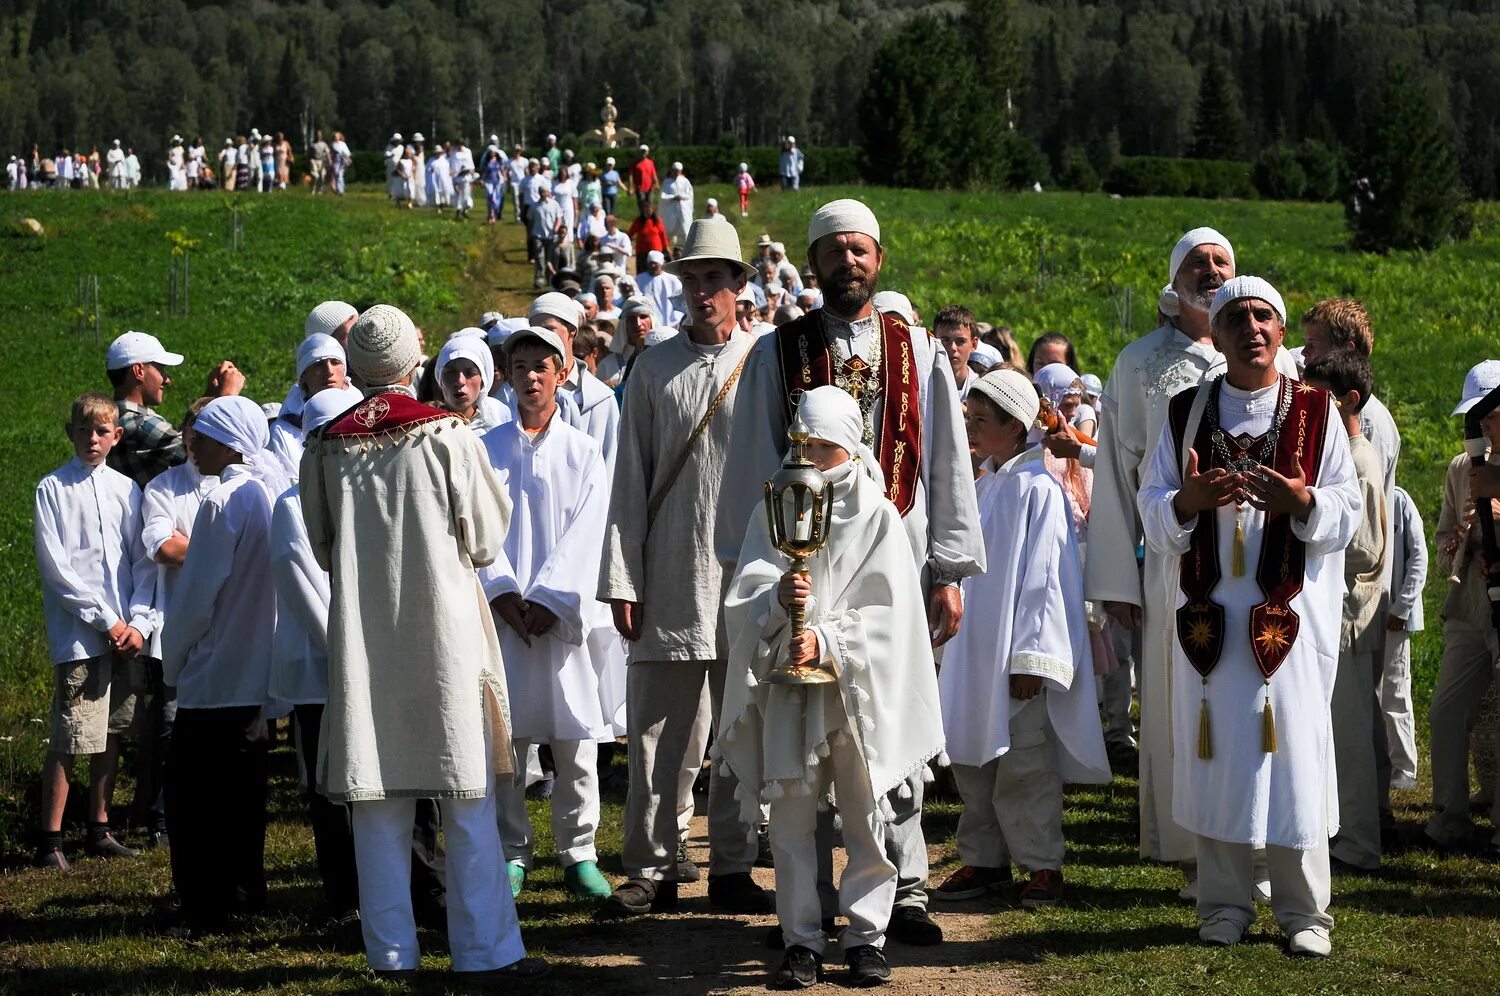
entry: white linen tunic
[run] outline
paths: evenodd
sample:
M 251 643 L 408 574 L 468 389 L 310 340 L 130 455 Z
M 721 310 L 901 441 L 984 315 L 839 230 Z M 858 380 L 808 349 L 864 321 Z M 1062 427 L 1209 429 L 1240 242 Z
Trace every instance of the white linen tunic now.
M 1065 783 L 1107 784 L 1111 779 L 1095 698 L 1092 657 L 1082 594 L 1082 567 L 1067 496 L 1044 466 L 1040 446 L 1016 455 L 1000 468 L 989 467 L 977 483 L 982 531 L 986 542 L 987 573 L 963 581 L 967 611 L 953 640 L 945 648 L 939 683 L 948 756 L 952 763 L 980 767 L 1009 752 L 1011 721 L 1028 702 L 1010 697 L 1009 678 L 1014 673 L 1045 678 L 1045 702 L 1050 724 L 1059 742 L 1058 767 Z
M 41 574 L 44 620 L 52 663 L 65 663 L 101 656 L 110 650 L 108 631 L 122 618 L 149 640 L 157 623 L 152 607 L 155 589 L 155 569 L 141 542 L 141 493 L 134 481 L 104 464 L 91 468 L 76 457 L 40 481 L 35 492 L 34 536 L 36 557 Z
M 142 504 L 142 542 L 147 556 L 154 559 L 162 546 L 177 531 L 191 539 L 193 526 L 202 501 L 219 483 L 219 477 L 202 475 L 190 460 L 160 473 L 146 486 Z M 157 628 L 151 639 L 149 656 L 160 660 L 162 633 L 169 624 L 168 608 L 174 596 L 181 567 L 157 563 L 155 605 L 157 616 Z
M 265 705 L 276 613 L 269 552 L 271 497 L 259 475 L 247 464 L 231 464 L 202 502 L 194 523 L 188 555 L 180 573 L 168 611 L 172 624 L 163 637 L 163 677 L 167 685 L 176 687 L 179 708 L 200 709 Z
M 1339 651 L 1344 581 L 1344 551 L 1362 517 L 1360 493 L 1343 423 L 1330 401 L 1317 480 L 1308 484 L 1315 503 L 1306 523 L 1293 522 L 1292 532 L 1306 543 L 1305 585 L 1291 603 L 1301 622 L 1293 647 L 1267 687 L 1249 646 L 1249 613 L 1264 597 L 1252 566 L 1238 579 L 1230 571 L 1236 512 L 1232 503 L 1216 510 L 1222 576 L 1211 597 L 1224 608 L 1224 652 L 1205 685 L 1173 637 L 1170 702 L 1172 722 L 1173 821 L 1188 832 L 1225 842 L 1315 850 L 1339 829 L 1338 802 L 1333 751 L 1331 703 Z M 1181 458 L 1171 432 L 1163 432 L 1146 468 L 1139 504 L 1148 544 L 1159 554 L 1173 586 L 1173 611 L 1187 599 L 1178 586 L 1180 558 L 1189 548 L 1196 518 L 1179 524 L 1172 502 L 1182 483 Z M 1277 386 L 1244 393 L 1223 382 L 1219 401 L 1220 423 L 1226 433 L 1260 435 L 1269 427 L 1277 398 Z M 1249 506 L 1239 513 L 1244 524 L 1244 563 L 1258 564 L 1267 515 Z M 1206 691 L 1210 711 L 1212 760 L 1200 759 L 1196 750 L 1200 703 Z M 1267 754 L 1262 749 L 1262 710 L 1269 690 L 1279 749 Z
M 495 616 L 512 712 L 512 737 L 536 742 L 594 740 L 613 736 L 612 717 L 623 703 L 607 692 L 585 642 L 601 608 L 595 596 L 609 496 L 607 472 L 596 441 L 555 416 L 548 427 L 532 439 L 517 420 L 503 425 L 485 437 L 485 450 L 512 502 L 513 514 L 502 557 L 479 572 L 487 600 L 512 592 L 549 610 L 558 620 L 548 634 L 532 638 L 529 647 L 511 627 Z

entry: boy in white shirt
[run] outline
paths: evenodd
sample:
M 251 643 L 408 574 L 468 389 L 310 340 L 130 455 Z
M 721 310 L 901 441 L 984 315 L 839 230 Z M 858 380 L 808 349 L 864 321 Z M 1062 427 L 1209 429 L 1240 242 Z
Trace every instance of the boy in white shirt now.
M 131 673 L 155 627 L 151 599 L 154 589 L 154 570 L 141 545 L 141 492 L 132 480 L 104 464 L 109 452 L 122 436 L 114 403 L 107 395 L 91 392 L 75 399 L 66 431 L 74 447 L 74 458 L 37 484 L 35 506 L 35 551 L 42 579 L 44 619 L 55 673 L 49 744 L 42 777 L 42 826 L 36 864 L 64 872 L 70 868 L 62 850 L 62 820 L 68 793 L 68 775 L 72 756 L 89 755 L 89 831 L 86 853 L 102 857 L 131 856 L 138 852 L 120 844 L 111 834 L 108 821 L 121 733 L 132 728 L 136 711 Z
M 1386 729 L 1391 771 L 1391 788 L 1407 790 L 1415 788 L 1418 764 L 1411 693 L 1410 654 L 1411 634 L 1424 628 L 1422 593 L 1425 585 L 1428 560 L 1423 521 L 1414 502 L 1404 489 L 1398 486 L 1393 489 L 1392 519 L 1393 523 L 1391 599 L 1386 622 L 1385 655 L 1379 694 Z
M 250 462 L 266 446 L 268 431 L 264 413 L 254 402 L 237 396 L 212 400 L 197 416 L 191 456 L 201 473 L 221 479 L 204 500 L 194 522 L 191 545 L 169 611 L 174 622 L 164 635 L 163 677 L 178 690 L 178 709 L 167 766 L 166 797 L 174 883 L 188 928 L 214 926 L 230 913 L 263 909 L 266 896 L 264 861 L 268 740 L 264 718 L 276 616 L 270 553 L 271 494 Z
M 1092 660 L 1082 587 L 1082 564 L 1066 492 L 1044 467 L 1042 447 L 1027 447 L 1028 431 L 1039 413 L 1038 392 L 1022 373 L 999 369 L 976 380 L 965 403 L 969 441 L 983 472 L 977 484 L 982 528 L 987 548 L 987 573 L 964 581 L 964 601 L 988 611 L 968 613 L 945 653 L 939 680 L 947 748 L 964 807 L 958 826 L 958 850 L 964 864 L 933 892 L 938 900 L 971 899 L 1010 888 L 1012 860 L 1028 878 L 1018 895 L 1022 907 L 1035 908 L 1059 903 L 1063 890 L 1063 791 L 1065 782 L 1108 784 L 1111 775 L 1095 704 Z
M 505 556 L 479 573 L 494 613 L 507 676 L 516 778 L 496 786 L 498 818 L 513 894 L 519 894 L 530 866 L 534 839 L 525 801 L 526 756 L 531 743 L 550 742 L 557 775 L 551 802 L 553 831 L 568 893 L 597 900 L 609 898 L 611 886 L 598 869 L 594 840 L 600 810 L 597 768 L 597 742 L 613 738 L 612 718 L 620 706 L 594 666 L 586 641 L 597 606 L 594 595 L 602 553 L 609 498 L 609 478 L 598 442 L 556 415 L 566 346 L 551 329 L 533 327 L 515 333 L 506 343 L 510 383 L 515 389 L 516 419 L 484 436 L 485 449 L 516 510 L 505 543 Z
M 154 604 L 157 628 L 149 642 L 146 664 L 149 702 L 141 735 L 142 747 L 137 765 L 137 806 L 143 809 L 143 819 L 148 825 L 150 847 L 168 846 L 164 798 L 165 765 L 176 712 L 176 689 L 164 682 L 162 671 L 162 634 L 168 623 L 168 610 L 189 545 L 193 523 L 203 498 L 218 484 L 218 477 L 204 477 L 190 460 L 161 472 L 146 486 L 142 501 L 141 539 L 146 554 L 155 564 L 156 580 Z M 204 396 L 190 404 L 179 430 L 185 446 L 191 447 L 193 421 L 210 399 Z

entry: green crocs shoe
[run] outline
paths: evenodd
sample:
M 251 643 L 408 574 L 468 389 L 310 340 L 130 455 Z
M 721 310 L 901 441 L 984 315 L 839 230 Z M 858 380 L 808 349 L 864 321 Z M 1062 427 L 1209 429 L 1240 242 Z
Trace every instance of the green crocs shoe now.
M 527 877 L 527 870 L 524 865 L 517 862 L 508 862 L 507 867 L 513 899 L 520 895 Z
M 612 893 L 612 886 L 598 869 L 596 862 L 586 859 L 564 869 L 564 885 L 567 892 L 574 897 L 601 900 L 609 898 Z

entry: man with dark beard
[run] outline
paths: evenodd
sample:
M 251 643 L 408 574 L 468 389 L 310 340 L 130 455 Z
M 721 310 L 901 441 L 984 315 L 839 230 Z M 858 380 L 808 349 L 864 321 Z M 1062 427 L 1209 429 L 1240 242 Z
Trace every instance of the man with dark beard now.
M 879 222 L 864 203 L 849 199 L 828 202 L 813 215 L 808 234 L 808 262 L 823 293 L 823 306 L 757 340 L 741 379 L 715 533 L 715 548 L 727 574 L 732 573 L 750 519 L 762 501 L 762 486 L 780 467 L 793 408 L 808 390 L 833 383 L 858 401 L 865 428 L 864 441 L 877 455 L 886 494 L 901 514 L 923 584 L 933 645 L 940 646 L 955 634 L 964 610 L 958 582 L 984 571 L 984 553 L 962 410 L 948 357 L 928 332 L 911 328 L 899 315 L 876 312 L 872 304 L 883 260 Z M 927 854 L 920 823 L 924 766 L 887 796 L 885 852 L 898 871 L 897 895 L 888 933 L 899 941 L 917 944 L 939 944 L 942 931 L 926 912 Z M 831 884 L 831 843 L 820 846 L 820 880 Z M 825 924 L 834 916 L 831 889 L 824 889 Z M 820 839 L 831 842 L 831 817 L 820 828 Z
M 1166 420 L 1169 397 L 1224 372 L 1226 360 L 1213 343 L 1208 312 L 1217 289 L 1237 275 L 1231 242 L 1216 230 L 1204 227 L 1185 232 L 1172 250 L 1168 274 L 1178 302 L 1178 315 L 1121 350 L 1101 397 L 1101 430 L 1095 466 L 1085 576 L 1085 597 L 1100 602 L 1126 630 L 1141 629 L 1143 649 L 1138 658 L 1141 711 L 1139 772 L 1141 856 L 1180 865 L 1188 879 L 1182 898 L 1196 898 L 1196 869 L 1193 837 L 1172 820 L 1172 747 L 1167 679 L 1171 612 L 1176 608 L 1177 577 L 1156 552 L 1145 548 L 1143 565 L 1136 559 L 1143 535 L 1137 500 L 1144 468 Z M 1279 345 L 1274 364 L 1281 373 L 1296 377 L 1295 363 Z

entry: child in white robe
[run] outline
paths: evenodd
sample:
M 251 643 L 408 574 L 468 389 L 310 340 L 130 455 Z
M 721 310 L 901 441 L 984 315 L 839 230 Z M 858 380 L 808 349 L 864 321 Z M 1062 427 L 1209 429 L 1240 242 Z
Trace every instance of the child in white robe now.
M 551 799 L 552 828 L 567 891 L 582 898 L 607 899 L 612 888 L 598 869 L 594 839 L 601 809 L 596 768 L 598 740 L 612 738 L 611 719 L 619 703 L 610 702 L 586 646 L 589 622 L 597 607 L 594 595 L 602 554 L 610 484 L 598 443 L 560 418 L 556 394 L 562 374 L 564 347 L 556 332 L 528 327 L 508 339 L 509 382 L 516 390 L 516 418 L 486 435 L 483 442 L 500 481 L 508 491 L 515 509 L 502 557 L 479 573 L 495 615 L 511 708 L 515 779 L 496 787 L 498 820 L 513 893 L 519 894 L 533 859 L 534 837 L 525 802 L 526 755 L 532 743 L 550 743 L 557 781 Z M 473 342 L 482 351 L 485 342 L 475 335 Z
M 917 570 L 899 513 L 884 493 L 878 461 L 861 442 L 865 425 L 857 403 L 838 387 L 822 386 L 804 394 L 798 412 L 810 435 L 805 456 L 824 473 L 834 493 L 828 545 L 810 560 L 810 574 L 792 574 L 772 541 L 764 513 L 759 508 L 749 523 L 724 606 L 731 647 L 716 749 L 739 779 L 742 814 L 748 823 L 759 823 L 761 802 L 769 803 L 769 839 L 777 871 L 776 909 L 787 953 L 770 982 L 776 988 L 807 987 L 817 982 L 826 945 L 818 883 L 817 815 L 832 791 L 836 792 L 848 862 L 837 888 L 841 910 L 850 923 L 840 942 L 852 985 L 878 985 L 892 977 L 882 949 L 897 891 L 897 870 L 885 854 L 886 827 L 897 816 L 887 797 L 942 750 L 943 734 L 929 633 Z M 836 680 L 810 687 L 766 682 L 771 668 L 784 663 L 826 669 Z M 807 626 L 797 638 L 789 634 L 789 608 L 800 604 L 806 608 Z
M 956 833 L 962 866 L 933 892 L 939 900 L 964 900 L 1010 889 L 1012 861 L 1028 877 L 1018 896 L 1023 908 L 1057 904 L 1063 893 L 1063 791 L 1065 782 L 1107 784 L 1111 775 L 1095 706 L 1092 657 L 1082 587 L 1082 565 L 1068 499 L 1060 483 L 1046 470 L 1041 446 L 1027 448 L 1027 434 L 1039 411 L 1038 393 L 1022 373 L 997 369 L 976 380 L 966 402 L 969 442 L 984 471 L 976 485 L 987 552 L 987 573 L 964 581 L 964 602 L 972 607 L 945 652 L 939 679 L 948 754 L 964 806 Z

